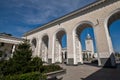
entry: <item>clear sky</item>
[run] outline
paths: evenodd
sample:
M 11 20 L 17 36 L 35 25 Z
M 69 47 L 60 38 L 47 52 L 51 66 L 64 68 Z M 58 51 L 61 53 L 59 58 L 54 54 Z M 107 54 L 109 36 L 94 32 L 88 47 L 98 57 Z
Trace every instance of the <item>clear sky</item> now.
M 84 6 L 95 1 L 96 0 L 0 0 L 0 32 L 4 32 L 13 34 L 13 36 L 20 37 L 27 31 L 28 31 L 49 22 L 50 21 L 60 17 L 68 13 Z
M 93 2 L 97 0 L 0 0 L 0 32 L 4 32 L 12 34 L 13 36 L 20 37 L 27 31 L 31 30 L 35 28 L 39 27 L 44 24 L 50 22 L 50 21 L 60 17 L 68 13 L 80 8 Z M 83 39 L 85 39 L 86 35 L 87 35 L 86 30 L 83 34 Z M 119 49 L 117 43 L 114 43 L 114 45 L 117 50 Z M 93 36 L 92 33 L 93 32 L 90 32 L 91 36 Z M 113 34 L 113 36 L 116 36 L 116 34 Z M 117 36 L 117 39 L 120 38 L 120 37 Z M 64 44 L 67 42 L 63 41 Z M 115 22 L 114 27 L 116 24 Z M 116 39 L 115 37 L 112 38 Z M 119 42 L 120 44 L 120 41 L 118 41 Z

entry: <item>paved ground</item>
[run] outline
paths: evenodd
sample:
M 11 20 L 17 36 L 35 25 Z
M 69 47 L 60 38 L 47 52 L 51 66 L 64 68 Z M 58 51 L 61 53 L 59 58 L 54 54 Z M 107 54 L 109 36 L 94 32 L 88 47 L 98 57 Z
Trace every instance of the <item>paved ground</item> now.
M 85 65 L 73 66 L 67 66 L 63 64 L 61 65 L 59 66 L 61 66 L 67 70 L 67 73 L 64 75 L 62 80 L 120 80 L 120 69 L 116 69 L 106 68 L 101 68 L 96 66 L 88 65 L 83 64 Z

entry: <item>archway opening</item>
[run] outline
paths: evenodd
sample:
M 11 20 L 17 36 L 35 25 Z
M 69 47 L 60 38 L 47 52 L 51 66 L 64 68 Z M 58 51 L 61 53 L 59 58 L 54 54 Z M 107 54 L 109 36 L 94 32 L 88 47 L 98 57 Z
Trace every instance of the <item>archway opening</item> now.
M 32 46 L 36 48 L 36 46 L 37 42 L 35 38 L 32 40 Z
M 67 40 L 66 42 L 67 38 L 66 33 L 64 30 L 60 30 L 62 31 L 57 32 L 55 38 L 55 62 L 58 63 L 66 63 L 67 59 Z
M 62 41 L 61 39 L 62 44 L 62 48 L 66 48 L 67 46 L 67 40 L 66 42 L 67 38 L 65 37 L 67 37 L 65 33 L 62 37 Z
M 43 62 L 48 62 L 48 44 L 49 40 L 48 35 L 46 35 L 42 37 L 41 48 L 40 57 L 41 57 Z
M 107 25 L 109 34 L 109 39 L 110 43 L 109 41 L 111 51 L 112 51 L 113 54 L 114 52 L 116 59 L 118 63 L 120 59 L 120 35 L 119 37 L 120 31 L 120 25 L 119 27 L 120 23 L 120 11 L 117 12 L 110 16 L 110 19 L 109 17 Z
M 96 46 L 94 34 L 93 28 L 91 24 L 85 23 L 80 25 L 76 28 L 76 34 L 75 38 L 76 44 L 75 42 L 76 46 L 75 44 L 76 50 L 75 48 L 76 52 L 76 62 L 85 63 L 89 63 L 98 62 L 97 51 L 96 50 Z
M 32 44 L 32 50 L 33 52 L 32 56 L 36 56 L 36 51 L 35 53 L 36 50 L 37 42 L 36 38 L 33 38 L 31 42 Z

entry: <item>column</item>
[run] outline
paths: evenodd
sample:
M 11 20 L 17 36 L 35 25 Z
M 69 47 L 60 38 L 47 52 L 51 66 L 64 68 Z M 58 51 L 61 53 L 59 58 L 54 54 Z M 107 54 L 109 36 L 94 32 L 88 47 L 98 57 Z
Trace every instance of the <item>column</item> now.
M 48 52 L 48 63 L 55 63 L 54 54 L 54 52 L 55 48 L 54 50 L 55 44 L 55 37 L 53 35 L 49 35 L 49 39 Z
M 12 48 L 12 55 L 15 50 L 16 45 L 14 44 Z
M 75 37 L 75 46 L 76 50 L 75 48 L 76 52 L 75 50 L 76 57 L 75 55 L 76 59 L 77 64 L 83 64 L 83 60 L 82 51 L 81 43 L 79 39 L 79 36 L 77 34 Z
M 59 41 L 59 62 L 62 63 L 62 46 Z
M 46 44 L 45 47 L 45 62 L 48 62 L 48 48 Z
M 42 61 L 46 62 L 45 61 L 45 52 L 46 54 L 45 48 L 45 44 L 42 40 L 41 47 L 41 52 L 40 57 L 41 55 Z
M 76 65 L 76 59 L 75 61 L 76 57 L 75 59 L 75 53 L 74 55 L 75 51 L 75 45 L 74 47 L 75 41 L 73 35 L 75 35 L 71 32 L 67 32 L 67 64 L 70 65 Z
M 61 63 L 62 62 L 61 55 L 61 45 L 58 39 L 56 39 L 55 42 L 55 57 L 54 55 L 55 59 L 55 62 Z
M 32 42 L 32 40 L 30 40 L 30 43 L 32 51 L 32 57 L 35 57 L 36 56 L 35 52 L 36 54 L 36 49 Z
M 41 52 L 41 38 L 38 38 L 37 47 L 37 56 L 41 57 L 40 56 L 40 52 L 41 54 L 40 50 Z
M 54 50 L 55 48 L 54 54 L 55 62 L 59 62 L 59 47 L 58 42 L 59 44 L 58 39 L 55 39 L 55 46 Z
M 16 46 L 17 45 L 13 44 L 12 51 L 11 57 L 13 57 L 13 54 L 15 50 Z
M 62 51 L 62 63 L 64 63 L 65 57 L 65 51 Z
M 107 33 L 108 33 L 108 31 L 107 27 L 104 26 L 104 22 L 101 21 L 100 24 L 94 27 L 94 33 L 97 45 L 98 57 L 99 58 L 101 59 L 98 59 L 99 65 L 100 66 L 108 67 L 112 67 L 115 66 L 115 60 L 112 58 L 114 58 L 110 48 L 109 39 L 109 37 Z

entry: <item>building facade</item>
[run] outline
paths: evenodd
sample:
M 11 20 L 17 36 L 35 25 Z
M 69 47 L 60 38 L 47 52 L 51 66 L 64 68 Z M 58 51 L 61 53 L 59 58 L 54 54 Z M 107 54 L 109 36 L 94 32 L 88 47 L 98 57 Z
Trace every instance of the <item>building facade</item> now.
M 13 51 L 14 53 L 16 46 L 17 48 L 17 45 L 23 42 L 23 39 L 17 38 L 15 37 L 2 34 L 0 34 L 0 60 L 4 59 L 7 60 L 11 57 L 13 56 Z
M 97 49 L 98 57 L 98 65 L 101 66 L 115 66 L 115 62 L 113 56 L 114 51 L 112 45 L 111 39 L 108 28 L 112 22 L 118 19 L 120 19 L 120 1 L 118 0 L 98 0 L 98 1 L 78 10 L 75 11 L 60 18 L 46 24 L 38 28 L 37 28 L 25 33 L 24 36 L 25 38 L 29 39 L 31 44 L 33 47 L 33 55 L 35 56 L 39 56 L 43 58 L 42 56 L 44 56 L 45 60 L 44 58 L 43 60 L 49 63 L 51 63 L 62 62 L 61 53 L 62 50 L 61 41 L 62 36 L 65 34 L 67 35 L 67 64 L 72 65 L 76 65 L 80 63 L 83 63 L 82 49 L 80 39 L 79 41 L 79 36 L 84 29 L 88 27 L 89 27 L 93 28 L 94 32 Z M 35 42 L 32 40 L 35 40 L 36 44 L 32 43 Z

